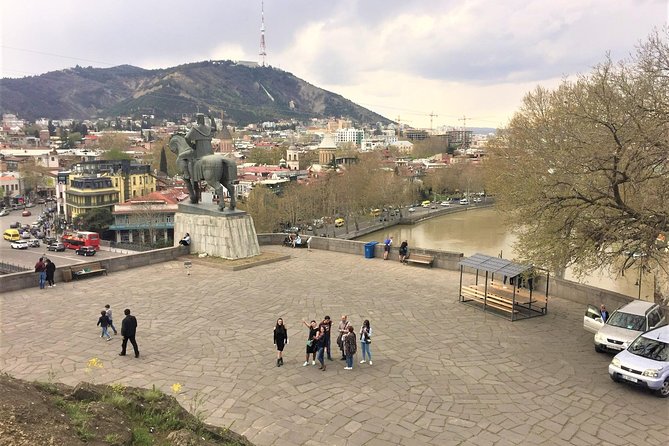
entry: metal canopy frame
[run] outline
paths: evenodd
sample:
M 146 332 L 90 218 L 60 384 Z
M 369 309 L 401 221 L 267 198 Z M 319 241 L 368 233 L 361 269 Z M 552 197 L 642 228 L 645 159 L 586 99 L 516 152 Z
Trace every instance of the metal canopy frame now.
M 494 310 L 501 307 L 492 303 L 488 304 L 488 298 L 492 297 L 489 293 L 489 277 L 492 285 L 495 274 L 503 275 L 505 284 L 507 277 L 513 279 L 530 270 L 541 270 L 545 272 L 546 276 L 545 303 L 543 307 L 535 305 L 532 309 L 533 286 L 529 286 L 529 302 L 517 302 L 518 280 L 513 280 L 513 285 L 510 316 L 511 321 L 533 317 L 546 315 L 548 311 L 547 307 L 548 301 L 548 291 L 550 275 L 548 270 L 531 265 L 517 263 L 498 257 L 494 257 L 478 253 L 463 259 L 459 262 L 460 270 L 460 284 L 459 301 L 463 303 L 474 302 L 474 299 L 467 298 L 463 292 L 463 276 L 464 268 L 470 268 L 476 270 L 476 277 L 475 286 L 479 285 L 480 272 L 485 272 L 485 277 L 483 297 L 483 311 Z M 492 313 L 501 316 L 497 311 Z M 480 300 L 480 295 L 476 298 Z

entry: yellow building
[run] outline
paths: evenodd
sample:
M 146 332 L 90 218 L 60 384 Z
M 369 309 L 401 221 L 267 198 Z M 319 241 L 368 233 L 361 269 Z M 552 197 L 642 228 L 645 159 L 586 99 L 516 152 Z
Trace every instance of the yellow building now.
M 69 183 L 65 195 L 67 215 L 68 220 L 72 219 L 93 209 L 107 208 L 111 211 L 114 205 L 119 203 L 119 190 L 113 186 L 112 178 L 106 177 L 75 177 L 69 179 Z
M 156 191 L 156 179 L 150 172 L 150 166 L 146 164 L 135 164 L 128 160 L 100 160 L 75 164 L 66 179 L 65 208 L 68 219 L 85 212 L 89 209 L 106 207 L 112 210 L 115 204 L 123 203 L 133 198 L 144 196 Z

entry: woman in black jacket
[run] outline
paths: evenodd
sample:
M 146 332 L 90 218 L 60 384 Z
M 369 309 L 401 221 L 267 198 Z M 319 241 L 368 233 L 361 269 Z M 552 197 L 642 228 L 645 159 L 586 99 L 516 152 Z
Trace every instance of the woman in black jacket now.
M 274 343 L 277 349 L 277 367 L 283 366 L 283 360 L 282 355 L 284 347 L 288 343 L 288 339 L 287 330 L 283 322 L 283 318 L 278 318 L 276 324 L 274 331 Z
M 49 287 L 55 287 L 54 278 L 56 268 L 55 264 L 49 259 L 46 259 L 46 279 Z

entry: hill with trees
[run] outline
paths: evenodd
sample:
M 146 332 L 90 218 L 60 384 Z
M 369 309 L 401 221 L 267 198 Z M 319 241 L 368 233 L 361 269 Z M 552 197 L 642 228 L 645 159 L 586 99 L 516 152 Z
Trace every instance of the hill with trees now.
M 371 123 L 391 121 L 337 94 L 321 89 L 287 72 L 271 67 L 253 67 L 231 61 L 205 61 L 161 69 L 149 70 L 127 65 L 108 68 L 77 67 L 24 78 L 0 80 L 0 113 L 13 113 L 24 119 L 34 120 L 40 117 L 86 119 L 94 117 L 132 116 L 151 114 L 159 118 L 176 119 L 182 115 L 198 112 L 217 114 L 224 112 L 227 118 L 240 124 L 292 118 L 302 120 L 316 117 L 345 116 L 359 122 Z

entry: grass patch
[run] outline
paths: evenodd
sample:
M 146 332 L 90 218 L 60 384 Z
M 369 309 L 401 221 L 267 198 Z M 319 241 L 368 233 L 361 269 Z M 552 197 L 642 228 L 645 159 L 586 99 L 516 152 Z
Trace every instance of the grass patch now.
M 117 409 L 124 409 L 130 404 L 130 400 L 122 394 L 114 393 L 110 394 L 112 395 L 105 396 L 103 400 L 107 402 Z
M 47 393 L 55 395 L 59 394 L 59 391 L 56 385 L 52 383 L 48 382 L 34 382 L 34 384 L 38 389 Z
M 145 390 L 142 395 L 144 399 L 148 402 L 153 402 L 158 401 L 162 399 L 164 395 L 164 393 L 158 389 L 157 390 L 154 384 L 152 388 L 152 389 Z
M 105 435 L 104 440 L 107 443 L 111 446 L 120 446 L 121 442 L 121 438 L 118 434 L 112 433 L 113 434 L 109 434 Z
M 152 438 L 150 433 L 148 429 L 142 426 L 137 426 L 132 431 L 132 441 L 133 446 L 152 446 Z
M 77 436 L 84 442 L 94 438 L 95 437 L 94 433 L 89 430 L 88 423 L 91 417 L 87 410 L 87 403 L 72 401 L 68 401 L 60 397 L 56 397 L 55 400 L 56 405 L 64 410 L 74 426 L 74 430 Z

